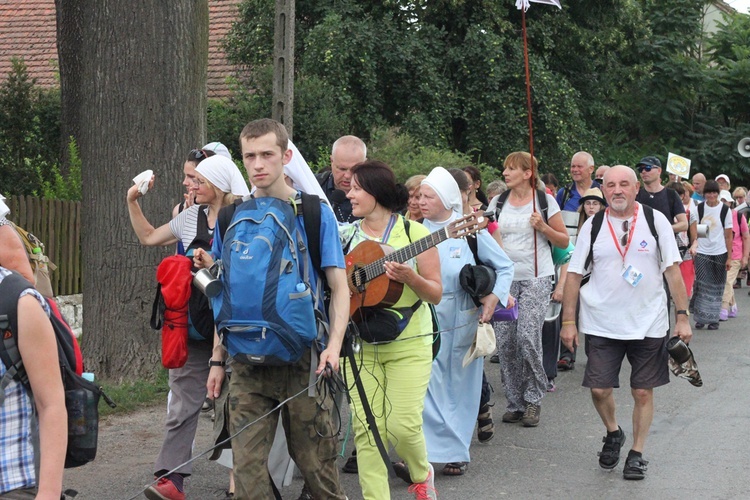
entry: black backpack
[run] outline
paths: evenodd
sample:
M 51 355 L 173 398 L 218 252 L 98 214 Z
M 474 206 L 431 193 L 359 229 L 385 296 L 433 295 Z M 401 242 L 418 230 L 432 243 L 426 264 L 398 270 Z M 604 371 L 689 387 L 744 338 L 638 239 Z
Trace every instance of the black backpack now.
M 720 221 L 723 229 L 725 227 L 725 221 L 729 208 L 727 205 L 722 203 L 720 215 Z M 705 202 L 701 202 L 697 207 L 698 215 L 698 223 L 702 223 L 702 220 L 704 216 L 705 208 Z
M 76 364 L 74 344 L 75 340 L 63 320 L 51 314 L 50 319 L 56 337 L 60 367 L 65 394 L 65 402 L 68 419 L 68 439 L 65 462 L 65 469 L 81 466 L 95 459 L 97 449 L 98 427 L 98 405 L 100 396 L 114 409 L 115 405 L 104 393 L 101 388 L 77 374 L 74 368 Z M 33 403 L 33 396 L 27 375 L 17 346 L 18 326 L 17 305 L 21 292 L 34 287 L 18 273 L 14 272 L 0 281 L 0 328 L 3 338 L 0 348 L 0 357 L 7 370 L 0 382 L 0 406 L 4 401 L 4 391 L 13 379 L 23 384 Z

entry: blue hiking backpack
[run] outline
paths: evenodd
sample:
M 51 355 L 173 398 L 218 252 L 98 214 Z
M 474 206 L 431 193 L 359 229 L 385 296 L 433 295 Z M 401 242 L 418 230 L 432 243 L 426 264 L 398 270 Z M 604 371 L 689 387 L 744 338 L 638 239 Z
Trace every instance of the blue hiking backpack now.
M 277 198 L 263 197 L 240 201 L 223 209 L 219 216 L 217 225 L 220 231 L 222 244 L 219 269 L 223 290 L 213 301 L 215 323 L 230 356 L 240 363 L 259 365 L 282 365 L 296 363 L 318 335 L 315 312 L 316 296 L 311 288 L 308 250 L 296 221 L 298 205 Z M 319 218 L 320 200 L 316 197 L 312 204 L 317 205 Z M 319 231 L 320 223 L 314 229 Z

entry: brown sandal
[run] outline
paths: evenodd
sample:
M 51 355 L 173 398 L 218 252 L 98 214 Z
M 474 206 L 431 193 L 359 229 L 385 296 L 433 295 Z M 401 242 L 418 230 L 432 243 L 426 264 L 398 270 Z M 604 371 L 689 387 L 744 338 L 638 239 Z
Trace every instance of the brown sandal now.
M 491 405 L 486 404 L 479 410 L 478 421 L 477 437 L 480 443 L 485 443 L 491 440 L 494 436 L 494 423 L 492 418 Z
M 445 465 L 442 471 L 443 475 L 450 476 L 460 476 L 465 474 L 467 470 L 468 466 L 468 462 L 455 462 L 453 463 L 449 463 Z

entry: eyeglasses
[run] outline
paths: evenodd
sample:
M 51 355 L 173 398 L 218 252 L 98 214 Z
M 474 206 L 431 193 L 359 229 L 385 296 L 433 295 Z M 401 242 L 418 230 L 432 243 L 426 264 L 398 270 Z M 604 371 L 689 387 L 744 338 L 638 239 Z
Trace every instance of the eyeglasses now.
M 206 181 L 198 178 L 196 177 L 195 177 L 191 179 L 191 180 L 193 184 L 198 186 L 202 186 L 206 184 Z
M 622 222 L 622 229 L 624 233 L 621 238 L 620 242 L 623 247 L 627 246 L 629 233 L 629 222 L 630 221 L 626 220 Z

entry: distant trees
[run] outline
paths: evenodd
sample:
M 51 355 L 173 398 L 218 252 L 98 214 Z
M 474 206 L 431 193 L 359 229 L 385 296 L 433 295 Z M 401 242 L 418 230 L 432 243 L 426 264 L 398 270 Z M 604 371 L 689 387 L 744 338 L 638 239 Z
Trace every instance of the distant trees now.
M 295 139 L 299 147 L 310 155 L 346 131 L 369 138 L 373 128 L 398 127 L 423 145 L 454 149 L 469 154 L 474 160 L 498 165 L 509 151 L 527 148 L 520 15 L 513 3 L 484 0 L 427 2 L 412 0 L 384 2 L 311 0 L 297 3 Z M 545 170 L 563 174 L 572 153 L 582 148 L 593 152 L 598 162 L 631 164 L 645 153 L 664 155 L 670 150 L 694 158 L 694 167 L 711 173 L 729 158 L 744 120 L 720 98 L 733 88 L 747 94 L 747 81 L 743 81 L 743 21 L 730 21 L 715 37 L 723 42 L 714 55 L 702 53 L 704 0 L 581 0 L 564 3 L 564 10 L 533 4 L 528 14 L 536 151 Z M 270 81 L 267 68 L 272 58 L 273 0 L 244 0 L 241 15 L 226 43 L 231 60 L 252 69 L 244 87 L 254 89 L 251 99 L 261 109 L 270 109 Z M 736 160 L 720 169 L 739 177 L 750 172 L 750 162 Z M 737 118 L 728 121 L 727 110 Z

